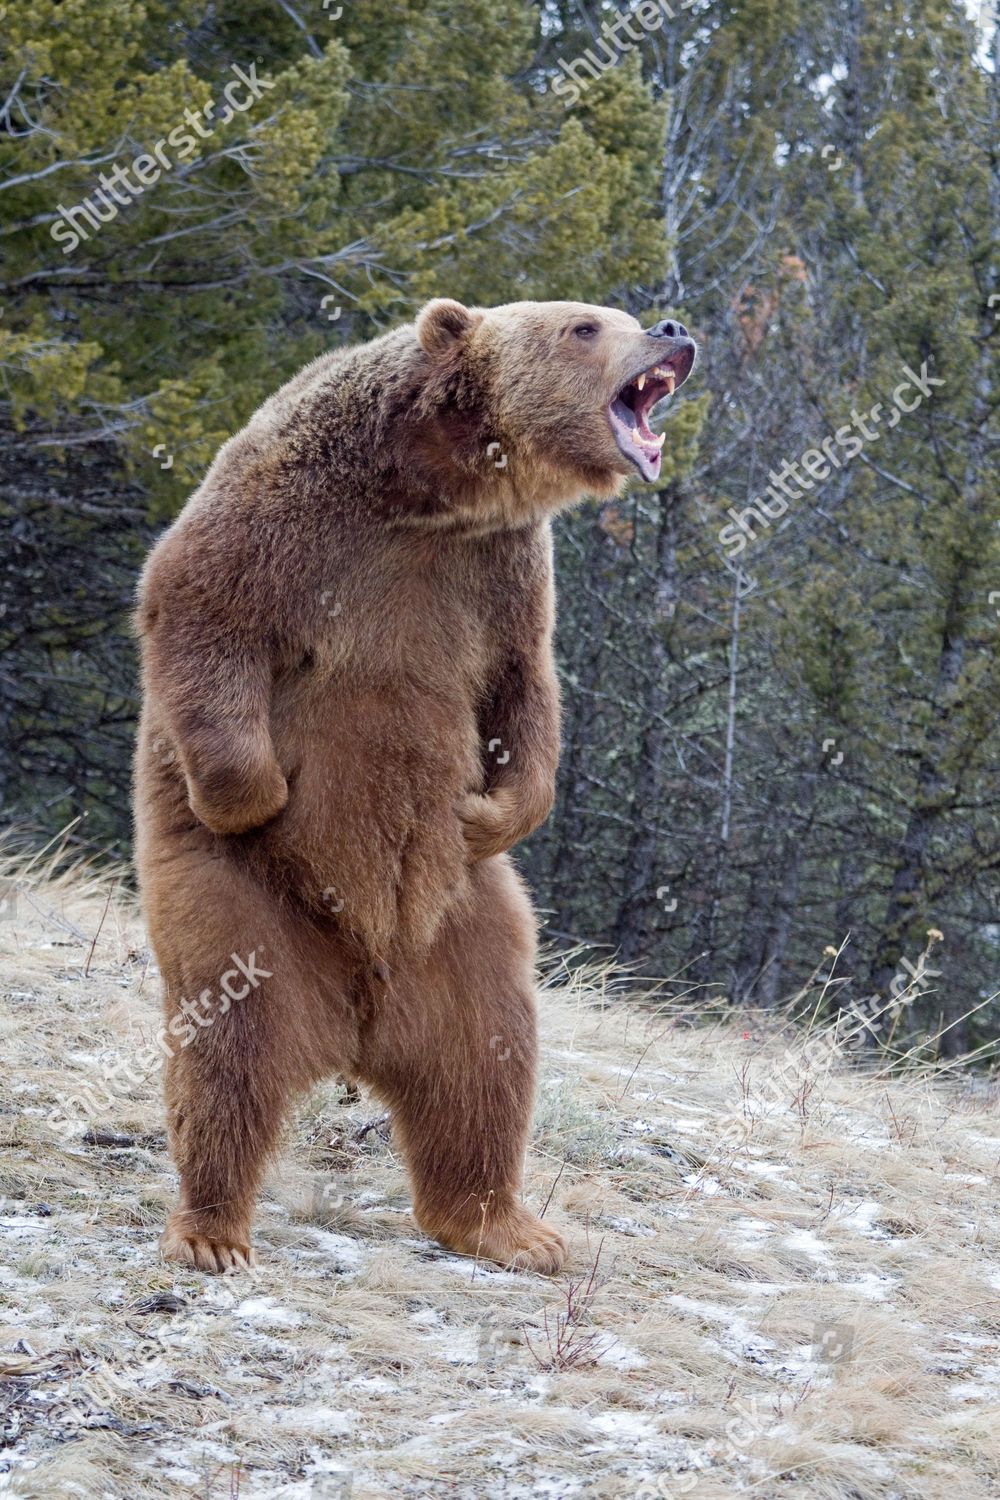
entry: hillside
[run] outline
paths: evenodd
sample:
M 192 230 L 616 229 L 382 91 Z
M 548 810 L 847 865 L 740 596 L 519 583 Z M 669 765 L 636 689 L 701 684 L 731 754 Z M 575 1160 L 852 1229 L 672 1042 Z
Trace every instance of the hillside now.
M 0 1493 L 22 1496 L 307 1498 L 649 1496 L 985 1500 L 1000 1485 L 1000 1214 L 997 1209 L 1000 1133 L 995 1090 L 946 1075 L 893 1081 L 803 1059 L 758 1018 L 695 1029 L 667 1013 L 560 980 L 543 993 L 543 1083 L 525 1196 L 571 1230 L 573 1274 L 552 1280 L 508 1273 L 445 1253 L 419 1235 L 409 1217 L 406 1183 L 377 1106 L 331 1082 L 302 1107 L 259 1209 L 256 1275 L 216 1280 L 160 1263 L 155 1242 L 173 1191 L 155 1075 L 117 1083 L 111 1100 L 90 1114 L 81 1102 L 103 1067 L 130 1061 L 158 1028 L 157 978 L 131 898 L 104 879 L 35 873 L 8 887 L 0 915 L 2 1078 L 0 1121 Z M 72 1132 L 54 1128 L 64 1100 Z

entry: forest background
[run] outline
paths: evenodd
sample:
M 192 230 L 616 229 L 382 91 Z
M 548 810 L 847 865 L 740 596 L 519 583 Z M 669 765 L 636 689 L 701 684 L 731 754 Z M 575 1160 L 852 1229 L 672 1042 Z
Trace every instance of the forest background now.
M 437 293 L 484 305 L 524 298 L 569 298 L 624 306 L 644 321 L 679 314 L 702 346 L 697 372 L 669 411 L 661 479 L 560 519 L 556 529 L 565 743 L 556 812 L 520 855 L 553 941 L 619 957 L 692 1001 L 780 1006 L 824 972 L 824 1008 L 907 994 L 897 1044 L 990 1056 L 998 1028 L 1000 478 L 1000 6 L 940 0 L 645 0 L 624 14 L 609 5 L 472 0 L 42 0 L 4 7 L 0 88 L 0 818 L 30 842 L 67 828 L 70 850 L 127 858 L 137 667 L 127 619 L 142 554 L 197 484 L 217 448 L 279 383 L 321 351 L 389 329 Z

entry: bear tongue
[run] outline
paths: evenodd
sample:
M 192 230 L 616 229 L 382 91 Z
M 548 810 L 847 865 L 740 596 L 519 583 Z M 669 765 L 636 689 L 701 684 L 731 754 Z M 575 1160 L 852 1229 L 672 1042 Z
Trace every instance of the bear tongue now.
M 636 466 L 647 483 L 658 478 L 665 435 L 655 436 L 646 425 L 644 416 L 638 416 L 624 401 L 616 400 L 607 408 L 612 431 L 619 448 Z

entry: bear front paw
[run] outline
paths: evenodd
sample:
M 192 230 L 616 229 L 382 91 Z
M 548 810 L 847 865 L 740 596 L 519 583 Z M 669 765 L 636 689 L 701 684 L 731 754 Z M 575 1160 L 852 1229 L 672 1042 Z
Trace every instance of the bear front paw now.
M 471 793 L 461 798 L 456 808 L 470 860 L 476 861 L 503 853 L 515 843 L 521 835 L 512 818 L 513 810 L 505 793 L 501 791 L 486 795 Z
M 278 815 L 287 804 L 289 793 L 288 783 L 279 766 L 274 761 L 257 780 L 236 782 L 217 789 L 189 779 L 189 804 L 196 817 L 213 832 L 220 835 L 239 834 L 262 826 Z

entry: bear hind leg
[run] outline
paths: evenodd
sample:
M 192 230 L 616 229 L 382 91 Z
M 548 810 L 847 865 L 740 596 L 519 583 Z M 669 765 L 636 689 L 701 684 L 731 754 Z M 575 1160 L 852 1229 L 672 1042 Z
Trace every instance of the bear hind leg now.
M 193 868 L 180 898 L 175 891 L 166 912 L 152 900 L 154 942 L 161 960 L 170 1048 L 164 1079 L 170 1149 L 180 1176 L 180 1197 L 160 1240 L 164 1257 L 206 1271 L 222 1271 L 251 1265 L 250 1231 L 256 1197 L 294 1096 L 330 1072 L 353 1069 L 358 1024 L 343 962 L 333 935 L 324 935 L 294 916 L 224 859 L 205 869 Z
M 561 1233 L 532 1214 L 520 1201 L 523 1164 L 535 1092 L 537 1047 L 534 981 L 534 923 L 527 900 L 506 861 L 494 860 L 479 865 L 472 903 L 448 917 L 429 957 L 412 972 L 396 972 L 361 1038 L 359 1073 L 391 1106 L 395 1136 L 405 1157 L 412 1183 L 414 1215 L 423 1230 L 451 1250 L 511 1267 L 551 1274 L 563 1266 L 568 1249 Z
M 255 1046 L 252 1061 L 235 1047 L 213 1049 L 215 1057 L 195 1056 L 208 1040 L 202 1037 L 167 1065 L 166 1088 L 171 1151 L 180 1174 L 180 1196 L 160 1239 L 164 1257 L 209 1272 L 249 1267 L 254 1261 L 250 1243 L 254 1205 L 265 1167 L 277 1140 L 287 1104 L 287 1092 L 278 1077 L 260 1073 L 267 1066 L 266 1049 Z

